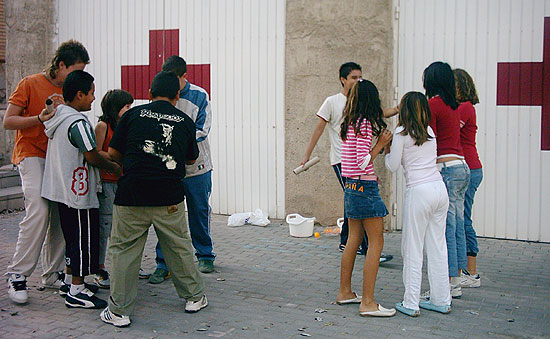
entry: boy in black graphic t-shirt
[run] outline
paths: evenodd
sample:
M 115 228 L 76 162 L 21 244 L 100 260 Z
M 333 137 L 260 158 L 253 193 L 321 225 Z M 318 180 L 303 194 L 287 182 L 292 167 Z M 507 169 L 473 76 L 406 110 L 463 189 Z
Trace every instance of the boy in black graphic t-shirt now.
M 122 117 L 110 142 L 108 152 L 112 159 L 124 165 L 124 174 L 119 180 L 114 203 L 112 232 L 109 252 L 112 258 L 112 269 L 109 305 L 100 315 L 103 321 L 120 327 L 129 325 L 137 294 L 137 280 L 140 264 L 149 226 L 153 224 L 164 252 L 166 261 L 172 273 L 172 280 L 179 296 L 186 299 L 185 312 L 196 312 L 207 306 L 208 302 L 204 291 L 204 284 L 193 261 L 194 253 L 186 221 L 183 201 L 184 195 L 182 179 L 185 175 L 185 164 L 192 164 L 199 155 L 195 137 L 195 125 L 190 117 L 174 107 L 177 101 L 179 92 L 179 81 L 173 73 L 161 72 L 153 79 L 150 91 L 151 103 L 134 107 Z

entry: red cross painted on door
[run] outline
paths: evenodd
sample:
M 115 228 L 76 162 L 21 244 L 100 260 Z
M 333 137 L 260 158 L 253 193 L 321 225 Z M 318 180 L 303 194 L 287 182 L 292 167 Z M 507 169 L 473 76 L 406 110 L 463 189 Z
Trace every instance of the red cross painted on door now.
M 134 99 L 149 99 L 148 93 L 152 79 L 161 70 L 163 62 L 170 56 L 175 55 L 179 55 L 179 29 L 171 29 L 169 30 L 149 30 L 149 65 L 125 65 L 121 66 L 121 88 L 131 93 Z M 187 64 L 188 80 L 192 83 L 205 89 L 211 98 L 210 87 L 210 64 Z
M 543 62 L 523 62 L 497 63 L 497 105 L 539 106 L 542 106 L 541 129 L 541 150 L 550 151 L 550 17 L 544 18 L 544 33 Z

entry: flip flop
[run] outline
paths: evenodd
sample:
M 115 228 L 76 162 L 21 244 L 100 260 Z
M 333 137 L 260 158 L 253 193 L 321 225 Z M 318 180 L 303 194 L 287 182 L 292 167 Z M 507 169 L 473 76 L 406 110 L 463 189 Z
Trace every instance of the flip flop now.
M 360 304 L 362 300 L 362 296 L 359 295 L 355 292 L 351 292 L 355 295 L 355 298 L 338 301 L 335 302 L 339 305 L 354 304 Z
M 397 311 L 393 308 L 389 309 L 387 309 L 378 304 L 378 310 L 374 311 L 367 311 L 359 312 L 360 316 L 364 316 L 365 317 L 369 316 L 372 317 L 391 317 L 395 315 Z

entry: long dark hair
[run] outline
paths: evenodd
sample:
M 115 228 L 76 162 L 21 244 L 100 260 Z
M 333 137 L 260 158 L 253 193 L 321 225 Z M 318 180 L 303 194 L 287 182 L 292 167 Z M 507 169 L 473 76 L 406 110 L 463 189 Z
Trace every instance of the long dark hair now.
M 431 113 L 428 102 L 425 95 L 419 92 L 408 92 L 403 97 L 400 103 L 400 109 L 398 125 L 403 127 L 405 129 L 399 134 L 404 135 L 410 135 L 415 141 L 415 145 L 420 146 L 425 142 L 432 138 L 428 133 L 427 129 L 431 119 Z
M 119 89 L 114 89 L 107 92 L 102 99 L 101 106 L 103 113 L 99 118 L 99 121 L 102 121 L 110 125 L 113 130 L 116 128 L 117 124 L 119 118 L 118 115 L 120 111 L 124 106 L 128 104 L 132 104 L 134 100 L 131 94 L 125 90 Z
M 379 96 L 379 93 L 375 85 L 370 81 L 361 79 L 353 85 L 348 95 L 346 105 L 344 111 L 340 134 L 342 140 L 346 140 L 348 127 L 351 124 L 354 128 L 355 135 L 360 133 L 360 123 L 366 118 L 371 124 L 373 135 L 378 136 L 387 126 L 383 119 L 383 113 Z
M 428 66 L 424 71 L 423 76 L 423 85 L 426 91 L 426 95 L 430 98 L 439 95 L 446 105 L 450 106 L 453 110 L 457 109 L 459 105 L 456 99 L 455 82 L 453 72 L 449 64 L 439 61 L 437 61 Z
M 465 70 L 461 69 L 454 69 L 453 71 L 455 79 L 456 95 L 457 101 L 461 103 L 463 102 L 470 101 L 472 105 L 479 103 L 479 100 L 476 88 L 474 82 L 472 78 Z

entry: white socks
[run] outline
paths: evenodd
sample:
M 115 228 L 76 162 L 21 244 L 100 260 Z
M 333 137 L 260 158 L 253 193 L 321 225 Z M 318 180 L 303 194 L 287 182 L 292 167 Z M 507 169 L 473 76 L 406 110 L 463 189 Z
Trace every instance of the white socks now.
M 72 274 L 69 274 L 65 273 L 64 283 L 67 285 L 71 285 L 72 281 Z
M 79 285 L 71 284 L 70 290 L 70 294 L 73 296 L 75 296 L 79 293 L 84 290 L 85 286 L 84 284 Z

